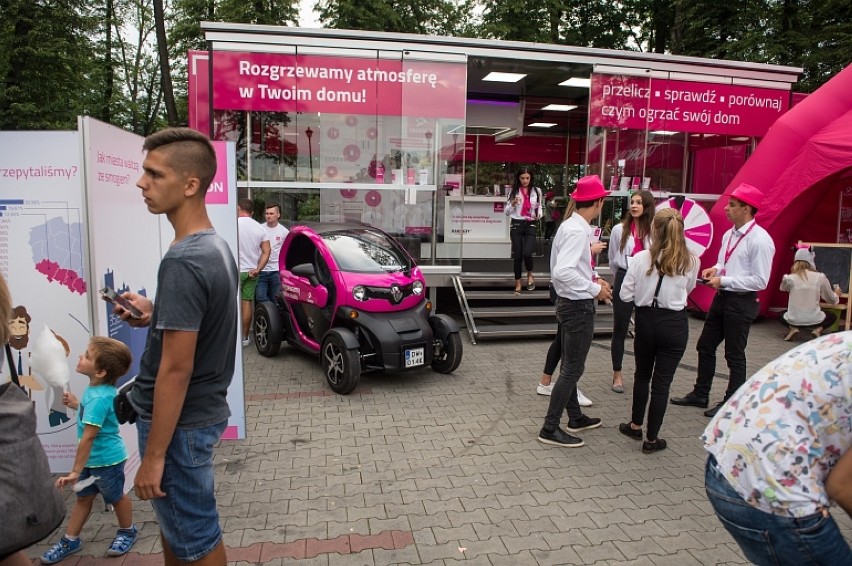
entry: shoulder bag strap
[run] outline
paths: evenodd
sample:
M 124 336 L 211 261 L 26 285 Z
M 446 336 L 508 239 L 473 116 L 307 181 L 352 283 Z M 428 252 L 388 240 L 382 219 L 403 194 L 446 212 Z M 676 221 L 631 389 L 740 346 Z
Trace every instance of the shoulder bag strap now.
M 661 287 L 663 280 L 664 275 L 659 270 L 659 265 L 657 262 L 656 266 L 659 272 L 659 276 L 654 295 L 651 307 L 658 308 L 658 297 Z
M 20 388 L 20 382 L 16 371 L 12 352 L 8 341 L 5 346 L 7 360 L 7 364 L 12 382 Z

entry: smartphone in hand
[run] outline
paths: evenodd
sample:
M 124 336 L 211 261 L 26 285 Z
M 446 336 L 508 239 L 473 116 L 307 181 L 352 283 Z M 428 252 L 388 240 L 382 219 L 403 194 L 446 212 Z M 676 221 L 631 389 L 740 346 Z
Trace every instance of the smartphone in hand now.
M 132 318 L 137 319 L 142 319 L 143 313 L 135 307 L 126 299 L 116 293 L 116 291 L 109 287 L 105 287 L 100 290 L 100 292 L 103 298 L 113 304 L 117 305 L 129 313 Z

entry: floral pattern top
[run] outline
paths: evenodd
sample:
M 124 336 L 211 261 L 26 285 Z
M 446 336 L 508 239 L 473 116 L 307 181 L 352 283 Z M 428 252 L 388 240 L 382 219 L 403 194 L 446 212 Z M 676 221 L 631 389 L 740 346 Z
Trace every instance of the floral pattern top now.
M 716 458 L 720 471 L 746 502 L 763 511 L 787 517 L 802 517 L 816 513 L 830 504 L 823 485 L 831 469 L 852 443 L 852 330 L 828 335 L 801 345 L 778 358 L 760 370 L 737 391 L 709 423 L 702 437 L 706 450 Z

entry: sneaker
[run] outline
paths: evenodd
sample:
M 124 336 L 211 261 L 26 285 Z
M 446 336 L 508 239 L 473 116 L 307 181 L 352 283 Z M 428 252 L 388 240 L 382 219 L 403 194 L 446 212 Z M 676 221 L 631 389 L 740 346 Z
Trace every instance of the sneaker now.
M 71 540 L 64 536 L 51 548 L 40 557 L 42 564 L 54 564 L 63 560 L 73 554 L 82 550 L 83 544 L 81 539 Z
M 131 548 L 138 538 L 138 528 L 133 524 L 129 529 L 118 529 L 116 537 L 108 549 L 106 554 L 109 556 L 120 556 L 126 554 Z
M 553 431 L 549 432 L 542 429 L 539 434 L 538 439 L 540 443 L 566 447 L 579 447 L 584 446 L 584 440 L 566 433 L 559 428 L 557 428 Z
M 593 405 L 593 402 L 587 397 L 578 389 L 577 390 L 578 403 L 582 407 L 588 407 Z
M 655 441 L 644 441 L 642 445 L 642 453 L 648 454 L 666 449 L 667 444 L 665 440 L 658 437 Z
M 722 401 L 718 403 L 713 407 L 703 412 L 706 417 L 714 417 L 724 405 L 726 401 Z
M 675 397 L 671 398 L 670 403 L 675 405 L 684 406 L 692 406 L 702 408 L 707 408 L 709 404 L 709 401 L 707 397 L 701 397 L 692 392 L 691 392 L 683 397 Z
M 569 420 L 566 430 L 573 432 L 577 432 L 597 428 L 601 426 L 601 419 L 589 417 L 583 414 L 579 419 L 573 420 Z
M 548 385 L 544 385 L 539 383 L 536 391 L 538 395 L 550 396 L 554 386 L 554 382 Z
M 242 346 L 245 347 L 249 346 L 251 343 L 251 342 L 250 338 L 246 338 L 242 340 Z

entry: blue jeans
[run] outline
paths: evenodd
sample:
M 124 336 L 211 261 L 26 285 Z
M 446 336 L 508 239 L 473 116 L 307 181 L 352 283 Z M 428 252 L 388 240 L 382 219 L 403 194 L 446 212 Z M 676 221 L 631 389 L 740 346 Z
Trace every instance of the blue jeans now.
M 585 369 L 585 363 L 592 341 L 594 332 L 595 304 L 594 299 L 580 300 L 569 300 L 561 297 L 557 300 L 556 313 L 561 331 L 561 363 L 559 377 L 552 391 L 543 429 L 551 431 L 558 427 L 562 411 L 567 411 L 570 420 L 579 419 L 582 415 L 577 396 L 577 384 Z
M 161 489 L 166 493 L 165 497 L 151 500 L 162 534 L 175 556 L 182 562 L 196 561 L 208 554 L 218 545 L 222 538 L 214 491 L 213 450 L 228 422 L 224 421 L 211 426 L 196 428 L 176 428 L 172 439 L 167 449 Z M 143 458 L 151 425 L 150 421 L 139 417 L 136 421 L 140 454 Z
M 255 292 L 255 300 L 258 302 L 273 301 L 275 296 L 280 292 L 281 288 L 280 275 L 278 271 L 262 271 L 259 275 Z
M 852 551 L 840 532 L 834 520 L 827 513 L 818 513 L 802 518 L 785 517 L 765 512 L 750 505 L 735 491 L 717 468 L 715 458 L 709 454 L 705 472 L 705 486 L 708 497 L 720 521 L 740 546 L 746 558 L 757 565 L 820 565 L 833 566 L 843 564 L 852 564 Z
M 124 495 L 125 477 L 124 469 L 125 465 L 124 460 L 121 463 L 109 466 L 91 468 L 85 467 L 80 474 L 77 481 L 82 481 L 92 476 L 98 477 L 95 483 L 84 488 L 77 493 L 78 498 L 93 496 L 100 492 L 106 504 L 114 504 L 121 500 Z

